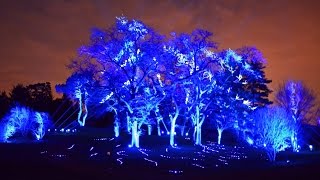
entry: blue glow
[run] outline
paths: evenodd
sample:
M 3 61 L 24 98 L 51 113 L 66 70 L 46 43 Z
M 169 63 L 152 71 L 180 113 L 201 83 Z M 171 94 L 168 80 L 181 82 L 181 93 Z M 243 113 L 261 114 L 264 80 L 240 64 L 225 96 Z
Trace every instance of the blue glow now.
M 275 161 L 276 155 L 279 151 L 283 151 L 291 145 L 290 141 L 292 129 L 292 123 L 288 120 L 290 119 L 287 113 L 284 109 L 277 107 L 271 107 L 267 108 L 262 108 L 254 112 L 254 117 L 256 121 L 255 124 L 255 137 L 257 137 L 255 140 L 256 145 L 262 147 L 266 152 L 270 161 Z
M 125 129 L 131 136 L 131 142 L 129 147 L 140 147 L 139 137 L 145 134 L 143 127 L 147 126 L 147 134 L 152 135 L 152 128 L 156 126 L 158 135 L 165 134 L 170 135 L 170 146 L 175 147 L 176 128 L 181 128 L 181 135 L 189 136 L 189 129 L 193 137 L 194 144 L 202 146 L 202 126 L 207 120 L 209 125 L 214 125 L 218 132 L 218 144 L 220 144 L 224 130 L 233 128 L 244 133 L 252 130 L 252 120 L 248 118 L 251 112 L 257 108 L 253 99 L 246 87 L 256 75 L 251 65 L 247 62 L 245 57 L 239 55 L 231 49 L 219 52 L 213 52 L 217 47 L 215 42 L 210 40 L 212 33 L 204 30 L 198 29 L 189 34 L 184 33 L 177 35 L 173 33 L 171 39 L 167 40 L 142 22 L 121 16 L 117 18 L 109 34 L 102 29 L 95 29 L 90 38 L 91 42 L 80 48 L 78 52 L 79 56 L 90 57 L 93 63 L 84 68 L 80 65 L 74 68 L 74 72 L 67 80 L 65 85 L 57 86 L 57 91 L 65 93 L 73 100 L 78 103 L 79 108 L 77 120 L 81 126 L 85 125 L 89 110 L 97 104 L 105 107 L 104 111 L 114 112 L 114 137 L 120 137 L 120 130 Z M 249 144 L 257 143 L 255 139 L 246 139 Z M 103 86 L 102 90 L 92 90 L 97 86 Z M 103 68 L 95 66 L 95 64 L 100 64 Z M 187 126 L 188 132 L 183 131 Z M 199 163 L 197 167 L 202 167 Z
M 0 125 L 1 126 L 0 128 L 3 129 L 0 135 L 2 141 L 8 141 L 12 136 L 16 134 L 20 134 L 25 137 L 27 137 L 29 133 L 37 140 L 39 140 L 43 138 L 47 130 L 47 126 L 49 125 L 48 115 L 45 113 L 36 112 L 29 109 L 25 107 L 19 106 L 15 106 L 17 107 L 12 108 L 9 113 L 5 116 Z
M 312 151 L 313 151 L 313 145 L 309 145 L 309 150 Z
M 253 139 L 252 139 L 249 137 L 248 136 L 246 140 L 248 144 L 253 145 L 254 143 Z M 265 145 L 264 147 L 266 147 Z

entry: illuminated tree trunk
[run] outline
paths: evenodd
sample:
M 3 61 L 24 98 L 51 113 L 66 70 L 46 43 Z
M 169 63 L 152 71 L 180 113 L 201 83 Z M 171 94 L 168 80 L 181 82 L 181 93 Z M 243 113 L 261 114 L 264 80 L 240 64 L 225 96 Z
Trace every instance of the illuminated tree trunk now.
M 152 133 L 152 125 L 148 125 L 148 135 L 151 135 Z
M 294 153 L 295 152 L 299 151 L 298 150 L 297 135 L 296 131 L 294 131 L 291 136 L 291 142 Z
M 82 126 L 85 126 L 86 120 L 88 114 L 87 101 L 86 99 L 84 105 L 85 113 L 82 120 Z
M 276 160 L 276 150 L 274 149 L 267 149 L 267 153 L 269 161 L 271 162 L 275 162 Z
M 182 126 L 181 127 L 181 132 L 180 130 L 181 136 L 182 136 L 186 135 L 185 134 L 186 120 L 184 120 L 184 122 Z
M 174 137 L 176 133 L 175 131 L 176 121 L 179 115 L 179 110 L 176 103 L 174 101 L 175 105 L 175 109 L 176 109 L 174 117 L 173 118 L 171 114 L 169 115 L 171 123 L 170 134 L 170 145 L 173 146 L 174 146 L 175 142 L 174 144 Z
M 204 121 L 204 117 L 203 116 L 200 122 L 200 110 L 199 106 L 196 106 L 196 115 L 193 117 L 196 122 L 195 126 L 195 130 L 194 134 L 195 144 L 197 145 L 201 145 L 201 131 L 202 125 Z
M 129 117 L 128 113 L 126 113 L 127 123 L 127 132 L 130 133 L 132 129 L 131 127 L 132 125 L 130 121 L 130 117 Z
M 222 129 L 218 129 L 217 132 L 218 130 L 218 144 L 221 144 L 221 139 L 223 131 Z
M 118 110 L 114 109 L 114 114 L 115 112 L 114 117 L 114 129 L 115 137 L 119 137 L 120 133 L 119 130 L 120 132 L 120 122 L 118 116 L 117 111 Z
M 160 123 L 162 120 L 163 119 L 160 113 L 159 112 L 158 108 L 155 112 L 156 113 L 157 121 L 157 130 L 158 136 L 161 136 L 161 132 Z
M 138 124 L 137 120 L 134 120 L 132 127 L 131 133 L 132 135 L 131 147 L 139 147 L 139 137 L 138 128 Z
M 79 106 L 78 119 L 78 123 L 81 125 L 79 126 L 83 126 L 83 125 L 80 119 L 81 119 L 82 111 L 82 101 L 81 90 L 78 96 L 79 100 Z

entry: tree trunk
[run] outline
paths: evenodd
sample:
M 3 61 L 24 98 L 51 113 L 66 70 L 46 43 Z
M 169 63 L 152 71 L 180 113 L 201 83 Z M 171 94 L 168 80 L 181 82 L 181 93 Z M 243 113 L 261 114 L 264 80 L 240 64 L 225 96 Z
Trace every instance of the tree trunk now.
M 114 114 L 115 112 L 114 117 L 114 129 L 115 137 L 119 137 L 120 133 L 120 122 L 118 118 L 118 115 L 116 109 L 114 109 Z
M 219 146 L 221 143 L 221 139 L 223 131 L 222 129 L 218 129 L 218 142 Z
M 88 110 L 86 102 L 84 103 L 85 113 L 82 120 L 82 126 L 85 126 L 86 120 L 88 114 Z
M 119 137 L 120 133 L 119 131 L 120 131 L 119 125 L 120 126 L 118 121 L 115 121 L 114 125 L 114 129 L 115 137 Z
M 291 142 L 293 149 L 294 152 L 297 152 L 298 150 L 297 135 L 296 131 L 295 133 L 294 131 L 291 136 Z
M 130 128 L 132 128 L 131 132 L 132 136 L 131 147 L 135 147 L 134 146 L 138 148 L 139 146 L 139 140 L 138 125 L 136 119 L 133 123 L 132 127 Z
M 204 119 L 204 118 L 203 116 L 200 122 L 200 110 L 198 106 L 196 108 L 196 114 L 195 118 L 196 118 L 195 135 L 196 136 L 195 139 L 195 144 L 197 145 L 201 145 L 201 130 Z
M 158 116 L 157 119 L 157 128 L 158 136 L 162 136 L 161 135 L 160 122 L 161 120 Z
M 80 95 L 79 102 L 79 106 L 78 119 L 78 124 L 79 122 L 80 126 L 84 126 L 83 125 L 80 119 L 81 119 L 82 111 L 82 99 Z
M 152 125 L 148 125 L 148 135 L 151 135 L 152 131 Z
M 198 125 L 197 126 L 196 136 L 196 140 L 195 144 L 197 145 L 201 145 L 201 128 L 200 124 Z

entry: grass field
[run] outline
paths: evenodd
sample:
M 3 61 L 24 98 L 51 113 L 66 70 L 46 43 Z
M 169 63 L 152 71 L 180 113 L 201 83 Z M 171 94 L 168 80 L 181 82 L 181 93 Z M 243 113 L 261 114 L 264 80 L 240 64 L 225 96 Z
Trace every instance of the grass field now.
M 40 142 L 29 142 L 23 141 L 12 143 L 6 143 L 0 144 L 1 176 L 12 179 L 93 179 L 105 179 L 128 178 L 135 179 L 139 178 L 148 179 L 164 179 L 191 178 L 214 179 L 218 177 L 220 179 L 260 179 L 297 178 L 299 177 L 313 179 L 313 175 L 317 175 L 320 164 L 320 153 L 317 151 L 308 151 L 297 153 L 284 152 L 279 154 L 276 163 L 269 163 L 262 152 L 254 148 L 247 146 L 241 146 L 233 144 L 219 145 L 210 141 L 204 141 L 203 146 L 194 146 L 188 137 L 177 137 L 177 147 L 173 148 L 169 146 L 169 136 L 164 136 L 160 137 L 156 136 L 142 136 L 141 141 L 140 148 L 129 148 L 130 136 L 125 135 L 118 138 L 113 138 L 110 130 L 102 129 L 83 129 L 73 133 L 54 133 L 48 134 L 44 140 Z

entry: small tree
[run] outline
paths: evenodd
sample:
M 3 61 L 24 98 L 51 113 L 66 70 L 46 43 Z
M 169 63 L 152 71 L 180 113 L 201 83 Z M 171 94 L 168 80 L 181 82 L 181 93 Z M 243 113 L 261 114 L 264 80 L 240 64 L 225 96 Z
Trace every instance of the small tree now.
M 314 92 L 306 87 L 302 82 L 298 81 L 288 81 L 285 83 L 281 84 L 277 93 L 276 94 L 275 102 L 280 106 L 287 110 L 291 117 L 295 125 L 294 131 L 292 132 L 291 139 L 293 151 L 297 151 L 298 149 L 299 133 L 301 126 L 302 122 L 308 122 L 312 119 L 316 119 L 317 109 L 316 96 Z
M 290 139 L 291 135 L 294 128 L 294 124 L 290 121 L 291 117 L 287 113 L 285 109 L 278 107 L 269 107 L 267 108 L 263 108 L 256 110 L 253 114 L 253 118 L 255 122 L 254 133 L 254 144 L 261 148 L 265 150 L 267 154 L 270 161 L 276 161 L 276 154 L 280 151 L 282 151 L 291 146 Z
M 43 138 L 47 129 L 51 124 L 47 113 L 40 112 L 36 112 L 26 107 L 21 106 L 17 106 L 13 108 L 12 108 L 8 114 L 4 117 L 0 125 L 0 132 L 1 140 L 6 141 L 7 141 L 11 138 L 16 137 L 27 137 L 31 135 L 33 139 L 39 140 Z
M 95 84 L 92 73 L 88 72 L 84 73 L 75 73 L 70 76 L 67 80 L 65 84 L 57 85 L 56 84 L 56 89 L 58 93 L 64 93 L 72 100 L 74 100 L 78 102 L 79 108 L 78 116 L 77 120 L 80 126 L 85 126 L 87 115 L 88 117 L 88 109 L 87 105 L 89 100 L 89 98 L 92 92 L 91 89 L 95 87 L 91 84 Z M 82 117 L 82 115 L 84 111 L 84 115 Z

